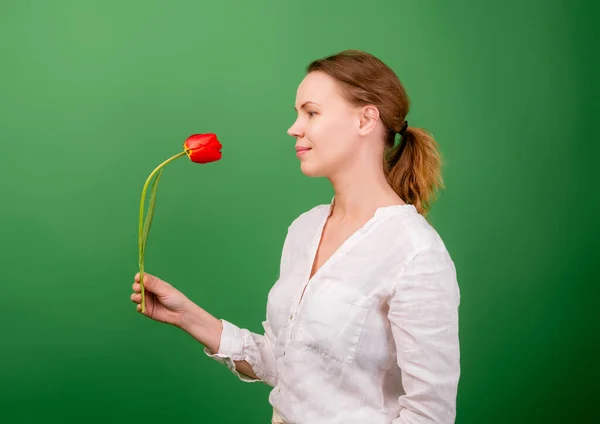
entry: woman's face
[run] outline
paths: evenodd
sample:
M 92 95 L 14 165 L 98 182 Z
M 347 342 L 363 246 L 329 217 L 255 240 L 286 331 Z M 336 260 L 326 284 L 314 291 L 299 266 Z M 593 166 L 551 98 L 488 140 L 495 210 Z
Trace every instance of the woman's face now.
M 310 72 L 303 80 L 297 90 L 295 109 L 298 114 L 296 121 L 288 130 L 288 134 L 296 139 L 297 154 L 301 164 L 301 171 L 308 176 L 331 176 L 345 164 L 349 163 L 355 153 L 358 139 L 357 132 L 360 126 L 359 108 L 353 107 L 342 96 L 338 86 L 333 78 L 322 72 Z

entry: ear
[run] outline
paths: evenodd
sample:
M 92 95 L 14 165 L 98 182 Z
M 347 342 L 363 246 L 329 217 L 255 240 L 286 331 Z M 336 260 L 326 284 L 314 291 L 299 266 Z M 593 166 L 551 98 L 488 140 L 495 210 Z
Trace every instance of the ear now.
M 366 105 L 360 109 L 359 114 L 360 125 L 359 126 L 359 135 L 366 135 L 375 130 L 376 127 L 380 120 L 379 117 L 379 112 L 377 107 L 373 105 Z

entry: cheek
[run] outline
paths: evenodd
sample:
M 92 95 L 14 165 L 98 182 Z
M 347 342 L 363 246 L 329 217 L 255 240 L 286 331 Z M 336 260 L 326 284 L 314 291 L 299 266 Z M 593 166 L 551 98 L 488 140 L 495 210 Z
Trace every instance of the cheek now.
M 309 123 L 306 128 L 306 136 L 319 150 L 337 150 L 346 145 L 351 135 L 351 126 L 346 117 L 335 117 L 319 116 Z
M 316 146 L 320 145 L 319 144 L 322 139 L 327 137 L 327 127 L 326 122 L 323 122 L 323 120 L 316 120 L 310 121 L 306 124 L 305 129 L 305 134 L 309 141 Z

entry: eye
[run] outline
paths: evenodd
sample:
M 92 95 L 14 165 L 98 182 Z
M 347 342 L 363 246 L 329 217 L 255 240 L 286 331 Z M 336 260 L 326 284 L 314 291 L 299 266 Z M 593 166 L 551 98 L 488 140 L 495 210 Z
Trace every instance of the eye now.
M 309 117 L 314 117 L 312 116 L 316 115 L 316 112 L 312 111 L 308 111 L 307 113 Z

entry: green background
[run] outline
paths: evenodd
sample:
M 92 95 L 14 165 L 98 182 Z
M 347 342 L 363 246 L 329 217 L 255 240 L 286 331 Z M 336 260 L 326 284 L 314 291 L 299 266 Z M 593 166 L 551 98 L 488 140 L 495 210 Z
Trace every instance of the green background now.
M 270 423 L 269 386 L 239 382 L 226 368 L 203 355 L 202 346 L 181 330 L 143 318 L 128 299 L 137 265 L 137 225 L 141 187 L 157 164 L 180 151 L 184 139 L 192 133 L 216 132 L 224 146 L 221 162 L 198 166 L 183 158 L 167 166 L 161 180 L 145 269 L 172 283 L 209 312 L 253 331 L 261 331 L 267 293 L 277 277 L 281 249 L 287 226 L 300 213 L 332 198 L 328 180 L 303 177 L 287 129 L 294 121 L 295 91 L 309 61 L 350 47 L 365 50 L 381 58 L 397 72 L 412 99 L 411 125 L 429 128 L 441 145 L 447 187 L 431 212 L 431 221 L 444 240 L 457 266 L 462 296 L 460 333 L 462 364 L 457 423 L 600 423 L 597 360 L 600 356 L 598 322 L 598 248 L 596 175 L 598 98 L 597 27 L 598 6 L 589 2 L 550 1 L 456 2 L 382 1 L 146 1 L 1 1 L 0 8 L 0 416 L 1 423 L 34 423 L 177 422 Z

